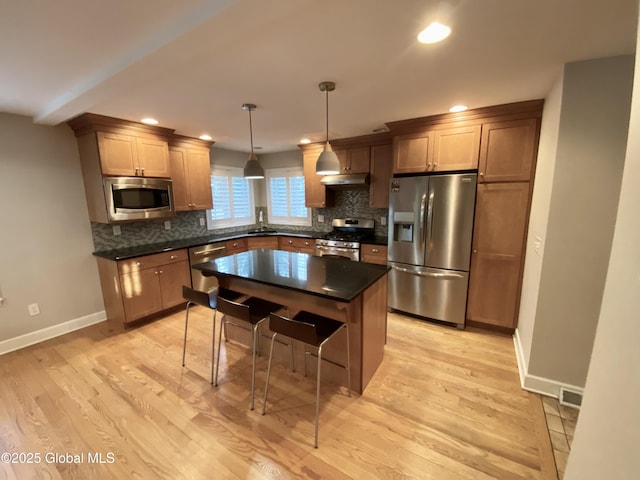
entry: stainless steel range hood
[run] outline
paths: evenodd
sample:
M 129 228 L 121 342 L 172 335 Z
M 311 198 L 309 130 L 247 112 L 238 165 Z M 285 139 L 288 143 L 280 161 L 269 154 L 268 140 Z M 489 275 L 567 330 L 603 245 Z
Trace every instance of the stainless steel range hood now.
M 351 174 L 325 175 L 321 180 L 322 184 L 329 188 L 338 189 L 365 187 L 369 185 L 369 173 L 353 173 Z

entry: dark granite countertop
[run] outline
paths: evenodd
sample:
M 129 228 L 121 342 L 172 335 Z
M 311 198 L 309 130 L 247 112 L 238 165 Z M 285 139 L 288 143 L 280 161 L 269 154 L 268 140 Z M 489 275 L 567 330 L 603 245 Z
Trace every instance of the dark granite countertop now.
M 214 259 L 208 262 L 195 265 L 194 268 L 219 277 L 228 276 L 306 293 L 348 303 L 385 275 L 389 270 L 389 266 L 360 262 L 353 262 L 327 257 L 318 257 L 308 254 L 277 250 L 258 249 Z
M 281 230 L 256 233 L 249 233 L 251 230 L 222 234 L 188 238 L 152 244 L 94 252 L 93 255 L 112 260 L 122 260 L 140 256 L 193 247 L 212 243 L 248 237 L 265 236 L 295 236 L 305 238 L 321 238 L 326 232 L 296 230 L 292 231 Z M 362 243 L 383 245 L 387 245 L 387 237 L 377 236 L 374 239 L 368 240 Z

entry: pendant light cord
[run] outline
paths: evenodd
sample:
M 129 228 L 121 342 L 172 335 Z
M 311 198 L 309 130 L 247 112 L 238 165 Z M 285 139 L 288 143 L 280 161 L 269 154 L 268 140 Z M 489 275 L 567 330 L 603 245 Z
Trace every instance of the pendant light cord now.
M 249 108 L 249 112 L 250 130 L 250 137 L 251 153 L 253 153 L 253 146 L 252 127 L 252 121 L 251 112 L 251 108 Z
M 329 125 L 329 106 L 328 97 L 329 91 L 325 89 L 326 105 L 326 141 L 328 144 L 329 140 L 329 129 L 328 131 Z

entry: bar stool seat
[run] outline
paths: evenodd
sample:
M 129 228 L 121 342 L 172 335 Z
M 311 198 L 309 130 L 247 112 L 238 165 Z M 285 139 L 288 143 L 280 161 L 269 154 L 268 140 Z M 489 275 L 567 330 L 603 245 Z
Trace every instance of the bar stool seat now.
M 234 300 L 241 298 L 243 294 L 238 292 L 220 287 L 215 288 L 206 292 L 194 289 L 190 287 L 183 285 L 182 293 L 184 298 L 187 302 L 186 307 L 184 340 L 183 345 L 183 349 L 182 366 L 185 366 L 187 336 L 189 317 L 189 310 L 192 305 L 197 305 L 214 310 L 212 334 L 211 369 L 211 384 L 214 380 L 214 359 L 215 329 L 216 321 L 215 312 L 219 298 L 224 298 Z
M 252 363 L 251 390 L 250 409 L 254 410 L 255 375 L 257 344 L 259 333 L 258 329 L 260 324 L 269 318 L 270 313 L 279 311 L 286 308 L 285 306 L 256 297 L 249 297 L 240 303 L 226 298 L 218 298 L 217 310 L 224 315 L 220 323 L 220 327 L 214 384 L 218 386 L 218 376 L 221 346 L 221 341 L 223 333 L 223 329 L 228 324 L 239 326 L 238 324 L 227 319 L 228 316 L 249 324 L 251 333 Z M 293 347 L 291 343 L 291 357 L 293 366 Z
M 317 373 L 315 431 L 314 447 L 318 448 L 318 431 L 320 387 L 322 352 L 324 344 L 342 329 L 346 328 L 347 350 L 347 366 L 331 362 L 346 369 L 348 393 L 351 397 L 350 368 L 349 331 L 347 324 L 317 314 L 301 311 L 292 318 L 284 317 L 271 312 L 269 323 L 269 328 L 273 332 L 272 337 L 269 357 L 262 412 L 263 416 L 266 411 L 267 398 L 274 342 L 277 335 L 283 335 L 317 348 Z M 306 364 L 306 349 L 305 351 L 305 368 Z

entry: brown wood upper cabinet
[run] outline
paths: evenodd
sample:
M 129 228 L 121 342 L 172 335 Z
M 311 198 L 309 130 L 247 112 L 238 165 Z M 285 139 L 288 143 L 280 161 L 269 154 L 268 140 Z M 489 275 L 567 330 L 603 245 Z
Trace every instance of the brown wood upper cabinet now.
M 309 208 L 324 208 L 333 206 L 334 200 L 334 194 L 332 190 L 327 190 L 321 182 L 321 175 L 316 174 L 315 164 L 324 147 L 324 143 L 316 144 L 302 145 L 301 147 L 303 154 L 303 164 L 305 184 L 305 205 Z
M 340 162 L 340 173 L 369 173 L 370 163 L 370 147 L 366 146 L 367 147 L 347 148 L 349 149 L 340 150 L 336 149 L 335 152 Z
M 477 169 L 481 129 L 479 125 L 471 125 L 457 127 L 437 129 L 416 133 L 394 136 L 394 163 L 393 173 L 413 173 L 436 172 Z
M 371 146 L 370 171 L 369 206 L 373 208 L 389 208 L 389 187 L 392 174 L 392 146 L 390 144 L 376 145 Z
M 207 210 L 213 207 L 210 173 L 210 142 L 183 137 L 170 139 L 169 154 L 173 187 L 174 203 L 177 211 L 198 210 Z
M 96 131 L 102 175 L 161 177 L 166 178 L 170 177 L 168 143 L 165 139 L 116 133 Z
M 479 163 L 479 182 L 500 182 L 527 181 L 531 179 L 537 153 L 539 118 L 534 118 L 512 120 L 483 124 L 482 129 L 482 136 Z

